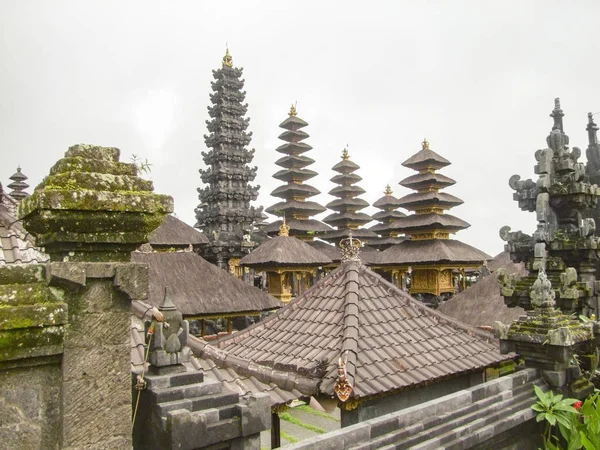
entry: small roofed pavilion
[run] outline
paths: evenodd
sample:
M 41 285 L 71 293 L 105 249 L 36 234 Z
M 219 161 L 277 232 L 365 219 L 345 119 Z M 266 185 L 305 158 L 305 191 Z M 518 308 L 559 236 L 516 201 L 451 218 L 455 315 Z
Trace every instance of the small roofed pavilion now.
M 467 222 L 444 212 L 463 203 L 461 199 L 439 190 L 456 183 L 452 179 L 436 172 L 452 163 L 430 149 L 428 141 L 424 139 L 421 150 L 402 163 L 402 165 L 419 172 L 401 181 L 400 185 L 417 191 L 399 199 L 399 205 L 414 214 L 398 219 L 390 225 L 392 232 L 407 234 L 410 238 L 386 250 L 379 255 L 379 265 L 392 274 L 398 285 L 402 285 L 410 277 L 410 294 L 422 294 L 426 303 L 437 304 L 440 296 L 445 297 L 452 295 L 456 290 L 454 273 L 458 272 L 465 288 L 465 269 L 480 267 L 483 261 L 493 259 L 489 255 L 471 246 L 456 240 L 451 240 L 450 235 L 470 226 Z
M 266 212 L 282 217 L 290 229 L 290 235 L 306 241 L 312 241 L 315 234 L 319 235 L 331 230 L 329 226 L 311 217 L 327 210 L 318 203 L 305 199 L 318 195 L 320 191 L 305 182 L 318 175 L 315 171 L 308 169 L 315 161 L 304 154 L 312 149 L 310 145 L 303 141 L 310 136 L 302 129 L 309 124 L 297 115 L 296 105 L 292 105 L 287 117 L 279 126 L 285 130 L 278 138 L 285 142 L 275 150 L 285 155 L 274 163 L 283 168 L 274 174 L 274 178 L 287 183 L 276 188 L 270 194 L 283 200 L 266 209 Z M 263 228 L 270 235 L 277 235 L 283 220 L 278 220 Z
M 293 296 L 299 296 L 316 281 L 318 268 L 333 263 L 330 258 L 306 243 L 289 235 L 289 228 L 284 220 L 280 227 L 279 236 L 268 240 L 263 243 L 240 261 L 240 265 L 251 268 L 257 271 L 264 271 L 267 275 L 268 293 L 285 303 L 289 302 Z
M 398 237 L 398 232 L 391 228 L 392 223 L 397 220 L 407 215 L 398 210 L 400 200 L 394 196 L 389 183 L 384 192 L 384 196 L 374 202 L 373 205 L 382 211 L 373 214 L 372 218 L 380 222 L 369 229 L 378 234 L 380 238 L 370 240 L 368 245 L 379 250 L 384 250 L 402 241 Z
M 341 410 L 341 426 L 347 426 L 483 382 L 486 368 L 510 359 L 510 355 L 501 355 L 489 334 L 462 324 L 428 308 L 388 282 L 362 264 L 358 255 L 361 244 L 357 239 L 347 238 L 339 244 L 345 258 L 339 268 L 321 280 L 311 289 L 256 325 L 220 340 L 215 347 L 205 345 L 202 355 L 231 370 L 254 376 L 264 383 L 275 383 L 283 391 L 294 391 L 305 397 L 312 396 L 324 406 L 338 406 Z M 274 416 L 274 427 L 278 419 Z
M 356 172 L 361 166 L 351 161 L 347 148 L 343 149 L 341 161 L 331 168 L 339 174 L 331 178 L 332 182 L 338 185 L 328 193 L 337 198 L 326 205 L 328 209 L 335 211 L 322 220 L 338 230 L 326 233 L 323 239 L 337 244 L 342 238 L 347 238 L 351 235 L 366 242 L 377 237 L 376 233 L 362 227 L 373 220 L 369 215 L 359 211 L 369 206 L 368 201 L 358 197 L 366 191 L 356 184 L 363 179 Z

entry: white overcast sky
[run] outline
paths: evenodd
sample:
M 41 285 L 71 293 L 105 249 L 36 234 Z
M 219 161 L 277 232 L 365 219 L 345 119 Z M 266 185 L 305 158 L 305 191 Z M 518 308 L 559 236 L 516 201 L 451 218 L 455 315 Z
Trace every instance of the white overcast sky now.
M 0 180 L 5 187 L 18 164 L 30 179 L 30 193 L 69 146 L 80 142 L 119 147 L 126 162 L 133 153 L 150 160 L 156 192 L 173 195 L 177 216 L 193 225 L 204 142 L 212 70 L 219 67 L 227 42 L 236 66 L 244 68 L 250 124 L 261 193 L 257 203 L 267 207 L 278 201 L 269 194 L 280 183 L 271 176 L 277 171 L 279 123 L 285 119 L 291 103 L 298 101 L 299 116 L 307 121 L 313 168 L 320 174 L 309 182 L 323 192 L 316 200 L 324 204 L 334 199 L 326 193 L 333 188 L 331 169 L 348 143 L 351 159 L 361 166 L 363 197 L 372 204 L 389 182 L 398 197 L 410 192 L 396 183 L 413 173 L 400 164 L 419 149 L 424 136 L 431 142 L 431 148 L 453 163 L 441 172 L 458 182 L 446 190 L 466 202 L 450 212 L 472 224 L 455 237 L 494 255 L 504 248 L 497 231 L 504 224 L 531 234 L 535 228 L 534 214 L 520 212 L 507 182 L 511 174 L 533 177 L 534 151 L 545 146 L 554 98 L 561 97 L 566 132 L 585 155 L 587 111 L 600 111 L 600 65 L 598 61 L 600 5 L 599 1 L 323 1 L 62 1 L 0 0 Z

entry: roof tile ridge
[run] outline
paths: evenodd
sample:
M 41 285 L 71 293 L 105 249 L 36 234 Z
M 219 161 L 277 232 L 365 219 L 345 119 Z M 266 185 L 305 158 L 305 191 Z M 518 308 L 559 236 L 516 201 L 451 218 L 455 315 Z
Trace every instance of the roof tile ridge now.
M 359 278 L 360 262 L 354 261 L 348 261 L 343 263 L 345 277 L 344 296 L 344 320 L 342 328 L 342 339 L 340 352 L 340 356 L 343 360 L 347 358 L 346 367 L 346 372 L 350 382 L 354 386 L 356 375 L 360 318 L 360 311 L 359 307 L 360 295 L 359 296 L 360 287 Z
M 378 274 L 365 267 L 364 274 L 365 276 L 369 276 L 375 279 L 379 279 L 382 284 L 388 287 L 388 291 L 390 294 L 394 293 L 399 294 L 401 298 L 405 301 L 404 305 L 409 305 L 415 308 L 421 313 L 432 316 L 439 322 L 446 324 L 453 328 L 454 330 L 469 334 L 471 336 L 476 337 L 485 342 L 492 345 L 497 340 L 487 332 L 470 326 L 430 308 L 426 306 L 385 279 Z
M 260 381 L 267 384 L 273 383 L 282 389 L 289 391 L 295 389 L 306 395 L 317 394 L 317 386 L 321 379 L 304 376 L 292 371 L 285 371 L 272 368 L 238 356 L 232 355 L 226 350 L 210 345 L 206 341 L 191 335 L 188 340 L 188 344 L 195 356 L 209 360 L 219 367 L 232 369 L 238 374 L 246 376 L 253 376 Z

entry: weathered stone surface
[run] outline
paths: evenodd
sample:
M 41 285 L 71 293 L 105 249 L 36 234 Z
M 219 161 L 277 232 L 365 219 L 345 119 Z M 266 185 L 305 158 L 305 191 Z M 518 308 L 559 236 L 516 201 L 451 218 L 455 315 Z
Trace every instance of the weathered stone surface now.
M 28 366 L 17 368 L 0 370 L 0 429 L 0 447 L 8 449 L 49 449 L 58 448 L 60 439 L 60 367 L 57 363 L 44 365 Z
M 242 435 L 245 436 L 253 435 L 271 427 L 270 395 L 264 393 L 249 395 L 246 402 L 237 406 L 242 422 Z
M 128 295 L 131 300 L 143 300 L 148 298 L 149 292 L 148 265 L 144 264 L 132 264 L 122 265 L 116 266 L 116 274 L 114 283 L 117 288 Z
M 84 347 L 70 347 L 65 353 L 63 357 L 63 379 L 65 382 L 77 380 L 90 380 L 99 374 L 106 373 L 123 378 L 128 380 L 131 367 L 127 362 L 127 358 L 130 357 L 130 348 L 123 345 L 104 345 L 91 349 Z
M 20 215 L 25 227 L 36 236 L 38 245 L 44 246 L 53 261 L 129 261 L 129 252 L 147 241 L 148 234 L 161 223 L 164 215 L 173 211 L 173 199 L 168 196 L 154 194 L 152 183 L 138 178 L 133 164 L 118 163 L 119 149 L 80 144 L 72 147 L 66 152 L 64 161 L 55 165 L 50 174 L 21 205 Z

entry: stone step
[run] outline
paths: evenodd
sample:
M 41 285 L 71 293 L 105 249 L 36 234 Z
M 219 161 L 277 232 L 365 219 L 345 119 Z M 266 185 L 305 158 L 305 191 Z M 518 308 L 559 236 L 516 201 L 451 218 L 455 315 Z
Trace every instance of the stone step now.
M 156 405 L 157 410 L 159 415 L 165 417 L 168 412 L 183 409 L 193 412 L 204 410 L 210 408 L 217 408 L 230 405 L 236 405 L 239 401 L 239 395 L 236 393 L 228 391 L 194 398 L 188 398 L 160 403 Z
M 493 405 L 493 407 L 484 408 L 466 417 L 462 417 L 460 421 L 456 421 L 444 430 L 435 428 L 429 429 L 422 433 L 407 440 L 402 441 L 396 448 L 400 449 L 409 448 L 413 449 L 426 450 L 442 448 L 448 448 L 453 445 L 460 445 L 456 448 L 461 448 L 460 441 L 470 435 L 477 435 L 483 429 L 495 423 L 505 421 L 509 417 L 513 416 L 518 417 L 524 415 L 528 415 L 530 410 L 533 413 L 530 407 L 534 402 L 533 393 L 533 386 L 530 385 L 528 390 L 522 392 L 515 396 Z M 513 422 L 510 422 L 512 427 L 517 424 Z
M 176 373 L 165 375 L 161 375 L 147 374 L 145 378 L 149 389 L 159 389 L 171 387 L 175 387 L 200 383 L 204 382 L 204 373 L 195 369 L 191 369 L 186 372 Z
M 222 386 L 220 382 L 216 380 L 205 379 L 204 382 L 191 385 L 183 386 L 167 387 L 159 389 L 154 388 L 149 391 L 153 401 L 157 403 L 168 402 L 195 398 L 210 395 L 222 393 Z

